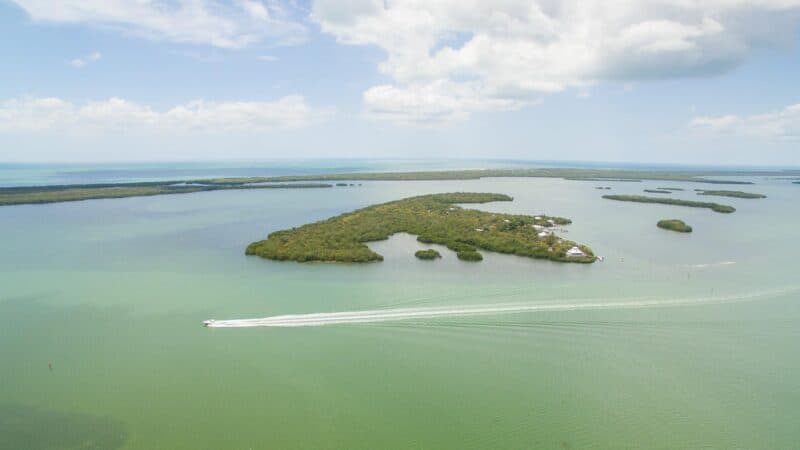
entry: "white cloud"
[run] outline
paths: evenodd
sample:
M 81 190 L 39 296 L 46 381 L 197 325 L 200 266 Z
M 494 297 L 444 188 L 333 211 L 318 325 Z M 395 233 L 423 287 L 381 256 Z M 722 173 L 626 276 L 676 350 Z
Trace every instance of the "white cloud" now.
M 717 134 L 729 134 L 765 138 L 790 139 L 800 139 L 800 104 L 793 104 L 779 111 L 762 114 L 741 117 L 736 115 L 729 115 L 713 117 L 709 116 L 696 117 L 691 121 L 690 126 L 693 130 L 711 132 Z
M 97 61 L 102 58 L 102 54 L 96 51 L 82 58 L 76 58 L 71 60 L 70 63 L 71 66 L 77 69 L 83 68 L 87 65 Z
M 444 120 L 465 118 L 475 111 L 515 108 L 535 101 L 545 95 L 571 88 L 584 89 L 600 81 L 611 80 L 627 83 L 632 81 L 706 75 L 724 72 L 743 62 L 754 49 L 761 46 L 787 45 L 793 42 L 800 18 L 800 0 L 505 0 L 499 1 L 465 0 L 315 0 L 312 16 L 324 32 L 332 34 L 341 44 L 378 46 L 387 54 L 378 69 L 391 80 L 391 84 L 373 87 L 364 94 L 365 107 L 370 114 L 405 122 L 415 122 L 433 107 L 433 99 L 446 106 L 430 115 Z
M 329 108 L 312 109 L 301 96 L 287 96 L 271 102 L 213 102 L 197 100 L 162 111 L 157 111 L 145 105 L 118 98 L 88 102 L 80 106 L 58 98 L 33 98 L 13 99 L 0 102 L 0 133 L 25 133 L 51 131 L 81 134 L 125 132 L 178 134 L 191 132 L 212 133 L 265 132 L 278 129 L 297 128 L 326 119 L 334 112 Z
M 207 0 L 58 0 L 12 0 L 23 9 L 37 22 L 92 25 L 120 30 L 126 33 L 151 39 L 182 43 L 203 44 L 224 48 L 241 48 L 270 38 L 279 43 L 294 43 L 304 38 L 305 27 L 293 20 L 285 9 L 276 3 L 257 0 L 237 0 L 231 1 Z
M 381 85 L 370 88 L 363 95 L 364 102 L 369 106 L 368 115 L 375 118 L 392 120 L 399 123 L 428 126 L 455 119 L 463 119 L 475 112 L 519 109 L 524 103 L 515 100 L 484 97 L 477 91 L 478 87 L 469 83 L 455 83 L 443 80 L 438 80 L 430 83 L 414 84 L 400 88 L 390 85 Z

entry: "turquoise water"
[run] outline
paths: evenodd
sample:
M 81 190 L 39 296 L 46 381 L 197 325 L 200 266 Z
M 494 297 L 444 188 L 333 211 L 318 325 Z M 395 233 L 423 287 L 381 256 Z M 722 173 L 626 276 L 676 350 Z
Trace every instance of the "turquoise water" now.
M 0 449 L 77 448 L 168 449 L 229 448 L 793 448 L 800 439 L 797 423 L 800 389 L 800 302 L 797 255 L 800 251 L 798 188 L 788 183 L 760 181 L 749 189 L 769 195 L 765 200 L 716 199 L 739 209 L 732 216 L 699 209 L 605 201 L 593 183 L 548 179 L 489 179 L 439 182 L 368 182 L 359 187 L 320 190 L 236 191 L 0 208 Z M 515 202 L 480 205 L 485 210 L 567 216 L 575 222 L 563 236 L 589 245 L 607 261 L 590 265 L 568 265 L 487 253 L 482 264 L 463 263 L 446 251 L 438 262 L 415 260 L 416 240 L 403 234 L 373 245 L 387 260 L 371 265 L 294 264 L 244 257 L 244 246 L 274 230 L 290 227 L 374 203 L 418 194 L 453 191 L 499 192 L 513 195 Z M 687 299 L 698 303 L 678 306 L 427 318 L 388 322 L 291 328 L 206 329 L 199 325 L 204 319 L 240 319 L 292 314 L 473 305 L 583 303 Z M 655 228 L 661 218 L 682 218 L 696 230 L 688 236 Z M 613 183 L 613 193 L 637 193 L 665 182 Z M 693 198 L 692 183 L 665 183 L 688 189 L 675 197 Z

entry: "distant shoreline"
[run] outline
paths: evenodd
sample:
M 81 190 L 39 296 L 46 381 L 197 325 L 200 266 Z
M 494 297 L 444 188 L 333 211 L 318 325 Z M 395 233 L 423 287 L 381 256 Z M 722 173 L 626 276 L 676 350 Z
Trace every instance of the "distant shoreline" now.
M 690 170 L 673 171 L 651 170 L 562 168 L 510 168 L 506 169 L 481 169 L 392 172 L 365 172 L 255 177 L 239 177 L 123 183 L 110 183 L 8 187 L 0 188 L 0 206 L 51 203 L 97 199 L 176 194 L 221 190 L 267 189 L 274 188 L 331 188 L 330 182 L 353 181 L 423 181 L 446 180 L 474 180 L 484 178 L 557 178 L 569 180 L 615 182 L 635 182 L 646 180 L 701 183 L 719 185 L 749 185 L 755 183 L 747 181 L 713 179 L 709 177 L 730 176 L 772 176 L 792 174 L 792 171 L 727 171 L 717 170 L 701 171 Z

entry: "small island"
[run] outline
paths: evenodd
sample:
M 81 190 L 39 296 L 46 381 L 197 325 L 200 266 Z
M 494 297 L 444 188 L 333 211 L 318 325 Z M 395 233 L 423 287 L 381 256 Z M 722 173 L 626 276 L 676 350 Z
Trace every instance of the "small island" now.
M 670 194 L 673 193 L 669 190 L 657 189 L 644 189 L 643 191 L 646 193 L 666 194 Z
M 675 187 L 659 187 L 656 189 L 660 190 L 673 191 L 683 191 L 686 189 Z
M 714 196 L 718 196 L 735 198 L 750 199 L 761 199 L 766 198 L 766 195 L 754 193 L 750 193 L 741 191 L 723 190 L 712 190 L 696 189 L 697 195 Z
M 449 193 L 418 196 L 371 206 L 324 220 L 295 228 L 273 232 L 264 240 L 251 243 L 246 250 L 246 254 L 276 260 L 361 263 L 384 260 L 382 256 L 371 250 L 365 243 L 389 238 L 393 234 L 403 232 L 417 235 L 418 242 L 443 245 L 456 252 L 458 258 L 465 261 L 479 261 L 483 259 L 478 249 L 560 262 L 591 263 L 596 259 L 591 248 L 556 236 L 553 229 L 572 223 L 568 218 L 540 215 L 535 216 L 495 213 L 463 208 L 457 204 L 512 201 L 511 197 L 503 194 L 483 193 Z
M 657 224 L 658 227 L 663 229 L 668 230 L 684 233 L 688 233 L 692 232 L 692 227 L 688 225 L 683 221 L 678 219 L 663 219 L 665 220 L 660 220 Z
M 418 259 L 427 260 L 433 260 L 439 258 L 441 258 L 441 254 L 437 251 L 433 249 L 427 249 L 423 250 L 415 251 L 415 255 Z
M 708 202 L 700 202 L 670 198 L 651 197 L 636 195 L 605 195 L 601 198 L 612 200 L 631 202 L 663 204 L 669 205 L 707 208 L 719 213 L 732 213 L 737 210 L 731 206 Z

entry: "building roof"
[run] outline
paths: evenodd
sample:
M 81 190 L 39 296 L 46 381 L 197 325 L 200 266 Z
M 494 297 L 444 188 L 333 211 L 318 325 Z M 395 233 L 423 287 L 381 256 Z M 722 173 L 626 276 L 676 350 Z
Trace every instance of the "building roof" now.
M 567 255 L 572 256 L 585 256 L 585 254 L 581 249 L 576 246 L 574 246 L 566 252 Z

